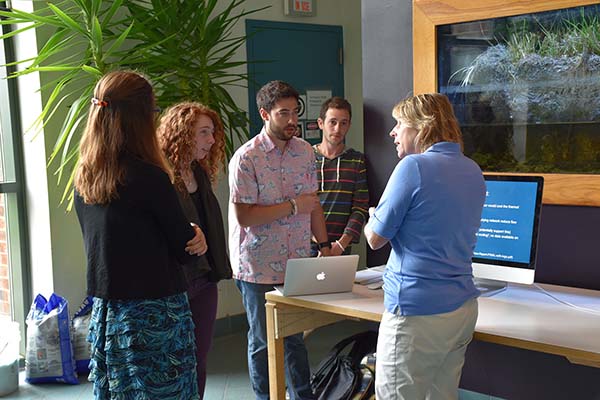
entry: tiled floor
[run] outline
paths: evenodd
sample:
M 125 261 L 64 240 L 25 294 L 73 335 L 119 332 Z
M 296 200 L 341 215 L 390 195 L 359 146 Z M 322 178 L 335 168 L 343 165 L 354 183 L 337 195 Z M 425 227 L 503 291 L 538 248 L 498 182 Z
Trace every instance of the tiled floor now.
M 208 364 L 209 372 L 204 400 L 249 400 L 254 398 L 249 382 L 246 355 L 246 336 L 242 333 L 226 336 L 216 338 L 211 351 Z M 16 399 L 25 400 L 93 400 L 91 384 L 81 377 L 79 385 L 48 384 L 40 385 L 29 385 L 22 381 L 17 392 L 2 398 L 2 400 Z M 334 344 L 341 339 L 354 333 L 369 329 L 372 325 L 351 321 L 347 321 L 318 329 L 308 336 L 306 340 L 311 366 L 314 368 Z M 461 391 L 459 400 L 490 400 L 494 398 L 470 392 Z M 24 378 L 23 373 L 20 380 Z

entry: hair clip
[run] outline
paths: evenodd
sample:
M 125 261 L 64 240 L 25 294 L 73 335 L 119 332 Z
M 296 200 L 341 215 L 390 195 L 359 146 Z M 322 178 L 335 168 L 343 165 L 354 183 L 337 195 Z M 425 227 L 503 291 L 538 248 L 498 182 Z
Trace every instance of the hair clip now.
M 91 102 L 92 104 L 100 107 L 104 107 L 108 106 L 108 102 L 103 100 L 98 99 L 94 97 L 91 100 Z

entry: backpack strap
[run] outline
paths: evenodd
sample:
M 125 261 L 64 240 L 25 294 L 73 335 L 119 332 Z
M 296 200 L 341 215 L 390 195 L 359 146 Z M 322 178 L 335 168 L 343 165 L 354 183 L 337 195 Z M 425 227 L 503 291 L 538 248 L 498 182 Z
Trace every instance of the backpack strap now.
M 352 337 L 356 339 L 352 348 L 349 353 L 349 357 L 351 358 L 353 365 L 359 365 L 363 358 L 365 356 L 376 351 L 377 343 L 378 332 L 374 331 L 366 331 L 353 336 Z
M 327 367 L 333 364 L 338 357 L 348 346 L 352 345 L 348 355 L 352 361 L 352 365 L 358 366 L 364 355 L 375 351 L 377 336 L 377 332 L 371 331 L 365 331 L 346 338 L 337 343 L 333 347 L 318 365 L 313 375 L 316 379 L 322 372 L 327 370 Z

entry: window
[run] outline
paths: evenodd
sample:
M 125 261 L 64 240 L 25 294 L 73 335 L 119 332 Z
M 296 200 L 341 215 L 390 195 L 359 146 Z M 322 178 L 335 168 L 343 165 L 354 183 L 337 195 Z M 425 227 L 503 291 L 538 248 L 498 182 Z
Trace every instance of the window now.
M 17 101 L 17 81 L 5 77 L 11 73 L 10 67 L 2 66 L 13 59 L 12 39 L 0 40 L 0 89 L 0 318 L 13 319 L 21 324 L 21 332 L 24 333 L 24 323 L 26 311 L 31 295 L 28 262 L 28 244 L 26 232 L 27 223 L 25 214 L 24 197 L 25 189 L 22 156 L 22 140 L 19 125 Z M 6 34 L 8 27 L 0 26 L 1 32 Z M 5 2 L 0 2 L 0 7 L 5 7 Z

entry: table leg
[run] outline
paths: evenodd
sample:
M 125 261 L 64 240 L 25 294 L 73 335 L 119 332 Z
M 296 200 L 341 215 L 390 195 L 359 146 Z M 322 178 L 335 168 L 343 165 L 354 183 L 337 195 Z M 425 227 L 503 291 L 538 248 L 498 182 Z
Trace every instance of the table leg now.
M 269 380 L 270 398 L 273 400 L 285 400 L 285 383 L 284 360 L 284 338 L 276 336 L 275 311 L 275 305 L 268 302 L 266 304 L 266 318 L 267 328 L 268 350 Z

